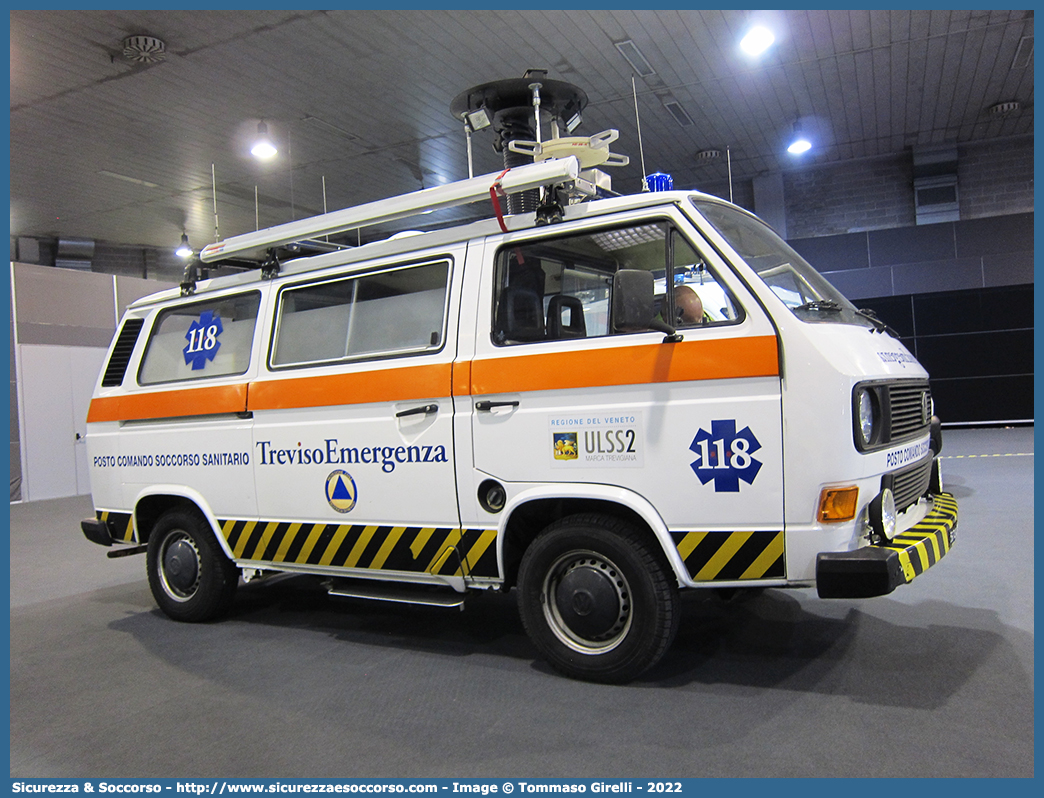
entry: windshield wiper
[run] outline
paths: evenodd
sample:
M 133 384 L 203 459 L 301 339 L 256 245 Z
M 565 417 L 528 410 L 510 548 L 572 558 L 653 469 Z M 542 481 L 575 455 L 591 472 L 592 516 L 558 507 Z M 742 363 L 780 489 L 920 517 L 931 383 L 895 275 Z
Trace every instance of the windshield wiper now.
M 795 311 L 809 311 L 839 313 L 842 311 L 842 306 L 834 300 L 824 299 L 822 300 L 811 300 L 792 309 Z
M 877 316 L 876 312 L 868 308 L 859 308 L 856 312 L 861 316 L 870 321 L 874 328 L 874 331 L 888 334 L 896 339 L 900 338 L 899 334 L 890 327 Z

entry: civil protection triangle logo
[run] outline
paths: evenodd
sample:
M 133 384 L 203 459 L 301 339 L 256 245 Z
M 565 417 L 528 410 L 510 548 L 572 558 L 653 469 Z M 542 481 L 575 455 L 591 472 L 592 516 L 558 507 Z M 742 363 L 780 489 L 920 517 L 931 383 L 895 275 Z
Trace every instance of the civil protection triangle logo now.
M 356 485 L 351 475 L 339 469 L 330 473 L 326 480 L 325 490 L 327 501 L 334 510 L 341 513 L 346 513 L 352 510 L 356 504 L 358 494 Z

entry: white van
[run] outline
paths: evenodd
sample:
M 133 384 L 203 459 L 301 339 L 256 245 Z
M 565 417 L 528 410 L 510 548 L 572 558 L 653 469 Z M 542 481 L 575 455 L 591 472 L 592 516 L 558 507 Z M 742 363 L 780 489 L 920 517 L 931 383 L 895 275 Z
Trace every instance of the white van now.
M 469 590 L 517 590 L 521 617 L 537 649 L 557 670 L 574 677 L 607 682 L 629 681 L 660 660 L 678 630 L 681 589 L 816 587 L 821 597 L 854 598 L 886 594 L 934 565 L 954 543 L 958 506 L 941 486 L 938 456 L 942 444 L 925 370 L 879 320 L 855 308 L 766 225 L 736 205 L 692 191 L 667 191 L 566 203 L 556 213 L 519 214 L 282 262 L 271 257 L 261 272 L 197 281 L 138 300 L 126 311 L 90 405 L 87 441 L 96 518 L 82 522 L 86 537 L 120 554 L 146 551 L 148 582 L 161 609 L 174 620 L 205 621 L 228 609 L 239 581 L 277 572 L 318 575 L 334 594 L 458 606 Z M 494 195 L 553 184 L 561 196 L 588 191 L 573 157 L 532 164 L 230 239 L 203 250 L 204 261 L 273 248 L 288 241 Z

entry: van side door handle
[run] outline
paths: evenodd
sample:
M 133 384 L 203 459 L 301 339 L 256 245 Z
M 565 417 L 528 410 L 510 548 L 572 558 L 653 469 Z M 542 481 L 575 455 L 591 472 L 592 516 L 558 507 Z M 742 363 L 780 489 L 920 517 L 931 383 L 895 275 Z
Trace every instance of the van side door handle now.
M 483 400 L 475 403 L 475 410 L 483 412 L 489 412 L 498 407 L 518 407 L 520 403 L 516 400 L 510 401 L 495 401 Z
M 436 413 L 438 410 L 438 404 L 428 404 L 428 405 L 412 408 L 396 413 L 396 418 L 400 418 L 413 415 L 422 414 L 428 415 L 426 414 Z

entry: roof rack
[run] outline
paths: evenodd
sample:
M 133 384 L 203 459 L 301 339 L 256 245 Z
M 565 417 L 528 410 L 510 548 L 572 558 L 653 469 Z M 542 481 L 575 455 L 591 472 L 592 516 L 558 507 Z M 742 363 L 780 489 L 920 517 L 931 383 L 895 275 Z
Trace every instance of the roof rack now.
M 409 217 L 425 211 L 462 205 L 486 198 L 495 193 L 506 195 L 552 185 L 577 182 L 580 170 L 578 157 L 570 156 L 511 168 L 499 173 L 492 173 L 328 213 L 229 238 L 206 246 L 199 255 L 200 262 L 208 263 L 288 243 Z

